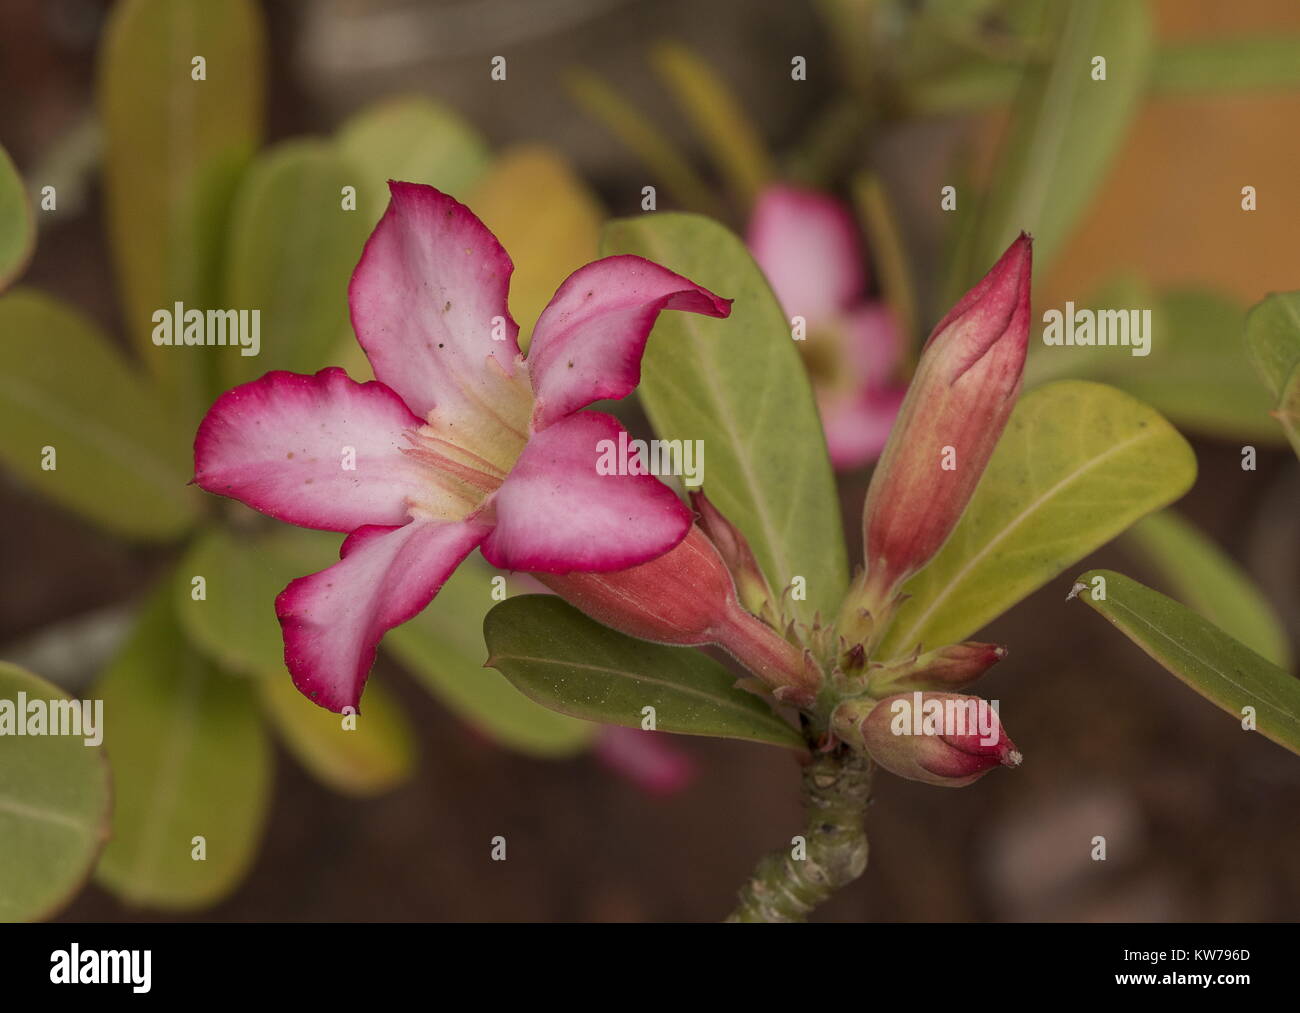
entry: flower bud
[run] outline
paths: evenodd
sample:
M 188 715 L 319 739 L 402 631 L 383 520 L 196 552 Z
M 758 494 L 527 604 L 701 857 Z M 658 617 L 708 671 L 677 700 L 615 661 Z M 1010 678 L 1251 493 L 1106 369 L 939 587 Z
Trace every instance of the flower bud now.
M 939 322 L 924 348 L 913 379 L 870 484 L 864 511 L 866 572 L 846 601 L 846 623 L 861 623 L 864 611 L 875 620 L 874 634 L 882 633 L 881 618 L 893 607 L 896 588 L 936 554 L 953 529 L 971 497 L 1009 417 L 1020 388 L 1029 332 L 1031 261 L 1031 238 L 1023 232 L 982 280 Z
M 998 765 L 1017 767 L 1023 758 L 1003 729 L 995 707 L 981 698 L 956 694 L 915 692 L 894 695 L 878 701 L 863 698 L 846 701 L 835 710 L 833 724 L 837 735 L 852 746 L 866 751 L 880 766 L 899 776 L 940 786 L 957 787 L 968 785 Z
M 691 502 L 699 517 L 699 525 L 718 551 L 733 578 L 741 603 L 754 615 L 763 615 L 766 608 L 773 603 L 773 596 L 769 585 L 744 535 L 721 514 L 702 491 L 691 492 Z
M 740 607 L 733 580 L 716 547 L 695 525 L 684 540 L 659 558 L 626 570 L 605 573 L 533 574 L 536 578 L 592 618 L 609 627 L 639 639 L 684 646 L 714 644 L 723 648 L 776 691 L 779 699 L 799 706 L 811 703 L 821 683 L 821 673 L 806 653 Z
M 882 696 L 907 690 L 953 690 L 963 688 L 976 680 L 994 664 L 1006 656 L 1006 648 L 999 645 L 972 641 L 951 645 L 913 657 L 897 664 L 874 668 L 868 682 L 868 691 L 874 696 Z

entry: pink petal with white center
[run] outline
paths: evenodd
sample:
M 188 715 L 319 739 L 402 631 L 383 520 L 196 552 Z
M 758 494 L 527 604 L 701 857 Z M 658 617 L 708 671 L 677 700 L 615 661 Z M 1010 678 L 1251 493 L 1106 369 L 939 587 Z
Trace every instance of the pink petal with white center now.
M 803 316 L 809 327 L 818 326 L 856 302 L 865 290 L 867 275 L 865 258 L 853 217 L 846 206 L 827 195 L 786 185 L 773 185 L 762 190 L 750 219 L 747 237 L 749 249 L 767 278 L 787 316 Z
M 518 329 L 508 311 L 507 295 L 514 264 L 494 236 L 468 208 L 430 186 L 390 181 L 391 203 L 370 237 L 350 283 L 349 298 L 353 327 L 378 379 L 397 391 L 415 414 L 425 417 L 436 404 L 446 412 L 480 412 L 483 387 L 494 387 L 494 379 L 486 374 L 486 360 L 493 356 L 507 375 L 513 373 Z M 493 339 L 494 327 L 504 340 Z
M 356 531 L 342 545 L 340 561 L 322 571 L 292 581 L 275 600 L 285 642 L 285 662 L 299 691 L 318 704 L 337 713 L 347 706 L 357 708 L 383 632 L 412 618 L 430 602 L 457 566 L 487 533 L 487 526 L 473 521 L 451 523 L 415 521 L 400 527 L 367 526 Z
M 335 366 L 310 375 L 276 371 L 226 392 L 214 403 L 199 426 L 195 442 L 195 482 L 209 492 L 232 497 L 272 517 L 305 527 L 349 531 L 366 524 L 398 525 L 408 519 L 407 497 L 420 489 L 417 468 L 402 450 L 409 445 L 406 435 L 421 425 L 394 391 L 379 382 L 357 383 Z
M 562 284 L 537 321 L 529 350 L 528 369 L 537 402 L 533 418 L 534 429 L 541 429 L 595 401 L 626 397 L 639 383 L 641 359 L 651 330 L 661 310 L 681 310 L 719 318 L 729 316 L 731 303 L 683 277 L 639 256 L 623 255 L 600 259 L 577 270 Z
M 602 413 L 581 412 L 560 420 L 532 437 L 509 476 L 492 499 L 497 524 L 481 548 L 485 559 L 498 568 L 552 573 L 603 572 L 627 569 L 655 558 L 677 545 L 690 530 L 693 515 L 668 487 L 650 474 L 601 474 L 601 470 L 618 470 L 620 458 L 629 462 L 628 470 L 647 464 L 633 452 L 625 430 L 615 419 Z M 619 446 L 629 449 L 620 456 Z M 628 443 L 620 444 L 620 433 Z

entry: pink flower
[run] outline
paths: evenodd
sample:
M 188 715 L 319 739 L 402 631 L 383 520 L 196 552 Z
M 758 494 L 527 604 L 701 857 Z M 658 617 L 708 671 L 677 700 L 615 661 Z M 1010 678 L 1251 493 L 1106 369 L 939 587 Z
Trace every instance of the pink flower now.
M 353 326 L 378 380 L 360 384 L 335 367 L 310 376 L 277 371 L 221 395 L 201 423 L 195 442 L 196 483 L 291 524 L 349 533 L 336 565 L 291 582 L 275 601 L 285 640 L 285 661 L 299 690 L 335 712 L 358 703 L 381 636 L 421 611 L 475 546 L 495 568 L 553 573 L 616 571 L 650 561 L 677 545 L 691 529 L 691 513 L 669 488 L 650 475 L 602 475 L 597 470 L 598 444 L 624 431 L 610 415 L 580 410 L 598 399 L 625 397 L 639 382 L 641 355 L 658 312 L 670 308 L 725 318 L 731 303 L 642 257 L 616 256 L 590 263 L 566 279 L 536 322 L 527 360 L 520 354 L 506 299 L 513 263 L 493 235 L 466 207 L 429 186 L 394 182 L 389 207 L 370 238 L 348 288 Z
M 761 192 L 750 220 L 747 241 L 752 254 L 765 274 L 788 318 L 799 316 L 806 322 L 806 336 L 801 346 L 812 379 L 832 461 L 837 469 L 850 469 L 873 461 L 883 448 L 906 388 L 891 381 L 902 352 L 902 338 L 886 306 L 864 299 L 868 270 L 853 218 L 845 205 L 823 194 L 786 185 L 772 185 Z

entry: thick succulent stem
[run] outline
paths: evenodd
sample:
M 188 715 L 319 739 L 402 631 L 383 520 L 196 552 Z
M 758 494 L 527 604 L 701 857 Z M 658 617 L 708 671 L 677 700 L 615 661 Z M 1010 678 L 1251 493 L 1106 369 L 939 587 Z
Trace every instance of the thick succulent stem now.
M 869 757 L 841 746 L 830 752 L 817 754 L 804 770 L 802 792 L 807 815 L 802 848 L 796 841 L 761 858 L 750 881 L 740 890 L 740 903 L 728 918 L 728 922 L 801 922 L 817 906 L 857 879 L 867 867 L 868 841 L 864 825 L 866 808 L 870 800 L 874 767 Z

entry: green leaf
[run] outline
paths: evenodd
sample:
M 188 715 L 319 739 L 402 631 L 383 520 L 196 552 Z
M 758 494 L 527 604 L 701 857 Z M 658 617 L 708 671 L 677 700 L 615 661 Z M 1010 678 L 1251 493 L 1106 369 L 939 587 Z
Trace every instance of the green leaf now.
M 1194 289 L 1171 290 L 1157 296 L 1141 283 L 1126 281 L 1109 285 L 1087 304 L 1093 309 L 1152 308 L 1150 353 L 1135 357 L 1129 348 L 1118 346 L 1040 346 L 1031 354 L 1026 383 L 1062 375 L 1084 377 L 1112 384 L 1153 406 L 1178 427 L 1228 438 L 1278 443 L 1282 438 L 1269 414 L 1270 401 L 1240 350 L 1242 307 L 1233 299 L 1217 292 Z
M 1085 381 L 1062 381 L 1037 389 L 1021 399 L 963 516 L 938 555 L 903 588 L 909 599 L 901 606 L 881 648 L 885 659 L 909 653 L 918 643 L 929 649 L 964 640 L 1078 560 L 1108 542 L 1141 517 L 1178 499 L 1193 484 L 1197 464 L 1191 448 L 1173 427 L 1151 408 L 1113 388 Z
M 1246 571 L 1196 527 L 1169 508 L 1143 519 L 1122 536 L 1159 571 L 1175 597 L 1254 651 L 1280 667 L 1289 669 L 1291 662 L 1287 634 L 1277 613 Z
M 282 741 L 309 772 L 327 786 L 349 795 L 370 796 L 384 793 L 408 778 L 414 765 L 414 735 L 396 702 L 373 677 L 367 681 L 360 715 L 339 715 L 323 709 L 301 695 L 286 672 L 276 671 L 260 682 L 261 700 Z
M 515 264 L 509 291 L 510 312 L 520 327 L 519 346 L 526 351 L 534 324 L 562 282 L 573 272 L 596 258 L 604 213 L 594 194 L 563 157 L 543 146 L 527 146 L 504 152 L 470 191 L 465 201 L 497 237 Z
M 1273 413 L 1281 425 L 1296 454 L 1300 458 L 1300 364 L 1297 365 L 1284 385 L 1277 409 Z
M 492 605 L 492 571 L 468 561 L 461 565 L 428 608 L 409 622 L 389 632 L 382 644 L 454 713 L 494 741 L 524 753 L 545 757 L 568 757 L 584 750 L 598 730 L 594 725 L 557 714 L 529 700 L 499 674 L 483 665 L 488 652 L 483 642 L 483 620 Z
M 175 601 L 180 624 L 193 643 L 225 668 L 242 674 L 259 676 L 283 674 L 283 640 L 275 609 L 275 599 L 290 581 L 338 562 L 340 535 L 283 528 L 266 535 L 236 534 L 213 527 L 203 532 L 193 543 L 176 573 Z M 196 598 L 196 577 L 203 577 L 203 598 Z
M 1300 36 L 1262 36 L 1202 39 L 1162 45 L 1154 62 L 1151 75 L 1151 90 L 1161 94 L 1209 94 L 1219 97 L 1223 94 L 1257 90 L 1290 91 L 1300 86 Z
M 359 175 L 356 180 L 359 214 L 367 216 L 367 227 L 377 222 L 389 202 L 388 179 L 429 184 L 454 196 L 463 194 L 488 167 L 489 153 L 481 137 L 456 114 L 425 97 L 412 96 L 392 99 L 364 109 L 345 123 L 338 133 L 338 144 Z
M 7 151 L 0 145 L 0 291 L 4 290 L 24 269 L 32 254 L 35 241 L 35 224 L 22 180 Z
M 1271 663 L 1184 606 L 1117 572 L 1095 569 L 1078 577 L 1079 599 L 1104 616 L 1143 651 L 1186 684 L 1240 721 L 1245 707 L 1254 707 L 1257 731 L 1291 751 L 1300 754 L 1300 681 Z M 1105 599 L 1094 600 L 1093 580 L 1098 577 L 1105 578 Z
M 736 686 L 736 677 L 719 663 L 695 649 L 664 646 L 637 640 L 604 627 L 554 595 L 523 595 L 500 603 L 486 617 L 483 628 L 490 655 L 488 663 L 502 672 L 516 687 L 543 706 L 586 720 L 640 728 L 647 717 L 644 708 L 653 706 L 656 731 L 743 739 L 798 749 L 805 748 L 801 736 L 760 698 Z
M 1272 294 L 1253 307 L 1247 316 L 1245 332 L 1248 350 L 1257 371 L 1274 397 L 1276 406 L 1272 413 L 1281 426 L 1296 452 L 1300 456 L 1300 292 Z
M 262 830 L 271 787 L 271 752 L 251 682 L 223 674 L 189 647 L 173 615 L 173 580 L 166 580 L 148 602 L 131 637 L 91 695 L 103 699 L 106 729 L 104 743 L 114 775 L 113 834 L 96 871 L 96 880 L 130 903 L 165 909 L 190 909 L 214 903 L 236 887 L 253 859 Z M 201 836 L 206 860 L 191 857 Z
M 179 414 L 194 422 L 212 393 L 208 386 L 213 356 L 229 354 L 231 349 L 157 346 L 152 343 L 153 314 L 179 301 L 196 310 L 217 309 L 221 246 L 229 204 L 240 173 L 261 140 L 264 36 L 260 12 L 254 0 L 125 0 L 112 8 L 101 53 L 98 85 L 100 112 L 105 134 L 105 184 L 110 241 L 121 284 L 127 330 L 152 372 L 163 380 Z M 206 80 L 193 80 L 197 56 L 204 58 Z
M 785 318 L 764 277 L 739 239 L 722 225 L 694 214 L 660 213 L 608 223 L 601 248 L 605 254 L 637 254 L 661 264 L 734 301 L 730 318 L 722 320 L 671 311 L 660 316 L 644 356 L 639 394 L 659 438 L 666 440 L 702 439 L 705 450 L 704 487 L 715 506 L 744 533 L 775 590 L 786 589 L 797 575 L 807 579 L 807 600 L 790 602 L 799 618 L 808 623 L 816 610 L 824 617 L 836 612 L 847 582 L 847 565 L 836 489 L 811 388 Z
M 1275 398 L 1279 398 L 1289 378 L 1300 363 L 1300 292 L 1272 294 L 1254 306 L 1247 315 L 1245 329 L 1247 347 L 1257 372 Z
M 224 305 L 260 313 L 260 353 L 251 357 L 231 348 L 219 357 L 223 386 L 233 386 L 277 369 L 310 374 L 334 362 L 331 356 L 343 337 L 351 335 L 347 297 L 348 282 L 363 249 L 370 223 L 363 212 L 343 210 L 343 188 L 356 182 L 355 170 L 334 146 L 314 141 L 291 141 L 272 149 L 256 161 L 244 178 L 235 201 L 227 263 Z
M 154 394 L 87 318 L 35 290 L 17 288 L 0 299 L 0 460 L 38 492 L 120 535 L 147 540 L 170 540 L 192 525 L 198 509 L 197 494 L 186 486 L 192 474 L 192 431 L 172 421 Z
M 1147 84 L 1152 32 L 1146 5 L 1132 0 L 1074 0 L 1048 9 L 1049 17 L 1060 17 L 1049 61 L 1028 66 L 1013 111 L 1010 133 L 993 175 L 991 190 L 973 222 L 973 240 L 961 274 L 953 279 L 952 291 L 962 291 L 987 270 L 1022 229 L 1035 236 L 1035 260 L 1039 276 L 1045 275 L 1096 191 L 1135 114 Z M 1093 57 L 1106 59 L 1106 81 L 1092 80 Z
M 44 919 L 62 908 L 85 882 L 108 834 L 109 778 L 101 749 L 85 744 L 93 729 L 67 711 L 55 712 L 52 706 L 71 699 L 63 690 L 15 666 L 0 661 L 0 837 L 4 854 L 0 866 L 0 923 Z M 18 736 L 18 723 L 32 716 L 31 702 L 48 701 L 40 710 L 45 716 L 45 734 Z M 65 727 L 80 734 L 49 734 L 55 720 L 73 722 Z M 72 703 L 84 715 L 80 701 Z

